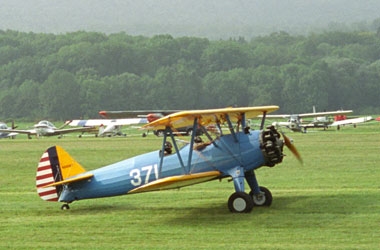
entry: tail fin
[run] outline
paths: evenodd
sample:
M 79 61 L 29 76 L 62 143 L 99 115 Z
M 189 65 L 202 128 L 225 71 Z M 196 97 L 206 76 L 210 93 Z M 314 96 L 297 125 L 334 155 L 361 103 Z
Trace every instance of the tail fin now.
M 48 201 L 58 201 L 60 195 L 62 190 L 62 185 L 55 186 L 50 184 L 62 181 L 66 179 L 79 174 L 85 172 L 85 169 L 78 163 L 65 151 L 61 147 L 57 146 L 53 146 L 46 150 L 43 154 L 38 165 L 36 178 L 36 182 L 37 192 L 42 199 Z

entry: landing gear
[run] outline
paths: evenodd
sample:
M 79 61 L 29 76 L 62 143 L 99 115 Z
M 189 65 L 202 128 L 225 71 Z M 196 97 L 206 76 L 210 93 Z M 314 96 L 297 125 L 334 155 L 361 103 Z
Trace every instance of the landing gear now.
M 250 213 L 253 208 L 254 204 L 253 200 L 251 196 L 244 192 L 234 192 L 229 198 L 228 203 L 228 207 L 231 212 L 240 213 Z
M 249 194 L 248 194 L 244 192 L 236 192 L 232 194 L 229 198 L 228 203 L 228 207 L 231 212 L 236 213 L 247 213 L 251 212 L 254 206 L 265 206 L 269 207 L 272 203 L 272 195 L 270 191 L 266 188 L 264 187 L 260 187 L 260 193 L 256 194 L 254 194 L 252 190 Z
M 61 206 L 61 210 L 69 210 L 70 208 L 68 204 L 64 204 Z
M 249 194 L 252 197 L 254 205 L 257 206 L 270 206 L 272 202 L 272 195 L 270 191 L 267 188 L 263 187 L 259 187 L 260 189 L 260 193 L 258 194 L 254 194 L 252 190 Z

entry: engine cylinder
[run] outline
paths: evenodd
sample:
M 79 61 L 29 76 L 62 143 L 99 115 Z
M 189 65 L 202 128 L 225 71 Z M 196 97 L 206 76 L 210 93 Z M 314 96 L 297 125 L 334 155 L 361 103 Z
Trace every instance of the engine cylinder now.
M 272 167 L 277 164 L 282 162 L 283 156 L 283 147 L 284 143 L 282 139 L 280 139 L 281 135 L 280 134 L 275 128 L 274 126 L 269 126 L 264 130 L 262 131 L 260 139 L 260 148 L 264 156 L 266 162 L 266 166 Z

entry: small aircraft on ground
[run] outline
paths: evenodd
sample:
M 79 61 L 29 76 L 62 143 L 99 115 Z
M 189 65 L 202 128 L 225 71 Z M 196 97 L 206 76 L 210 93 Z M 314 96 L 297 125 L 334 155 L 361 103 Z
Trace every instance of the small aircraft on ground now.
M 75 132 L 79 132 L 88 131 L 92 129 L 93 128 L 87 127 L 83 128 L 83 127 L 78 128 L 62 129 L 62 127 L 66 126 L 66 124 L 65 124 L 60 128 L 56 128 L 52 123 L 46 120 L 42 120 L 33 126 L 33 129 L 24 130 L 14 129 L 10 129 L 6 130 L 4 129 L 0 129 L 0 132 L 12 132 L 22 134 L 27 134 L 29 139 L 33 138 L 30 136 L 34 135 L 38 137 L 43 136 L 51 136 L 58 135 L 60 139 L 64 133 L 65 134 Z
M 123 118 L 134 117 L 146 118 L 148 122 L 152 122 L 165 116 L 182 111 L 180 110 L 126 110 L 124 111 L 99 111 L 99 115 L 104 118 L 117 119 Z M 186 126 L 184 127 L 177 127 L 173 132 L 174 135 L 191 135 L 193 132 L 193 126 Z M 162 137 L 165 132 L 164 129 L 153 130 L 154 135 Z M 202 135 L 202 131 L 198 128 L 196 130 L 196 135 Z M 143 138 L 148 134 L 149 130 L 143 133 Z
M 336 120 L 330 125 L 328 126 L 335 126 L 339 130 L 341 126 L 348 125 L 353 125 L 353 127 L 356 127 L 357 124 L 367 122 L 373 120 L 373 117 L 371 116 L 364 116 L 366 117 L 361 117 L 346 119 L 341 119 L 343 120 L 338 119 Z
M 348 114 L 354 112 L 351 110 L 341 110 L 335 111 L 319 112 L 315 112 L 315 107 L 313 107 L 313 113 L 292 114 L 288 114 L 268 115 L 267 118 L 284 118 L 289 120 L 285 122 L 273 122 L 272 125 L 276 127 L 285 127 L 295 132 L 302 132 L 306 133 L 308 128 L 322 128 L 326 129 L 330 126 L 336 126 L 333 125 L 334 119 L 330 116 L 340 116 Z M 303 121 L 304 118 L 311 118 L 309 117 L 315 118 L 311 121 L 307 122 Z M 347 120 L 347 124 L 349 124 Z M 343 125 L 343 121 L 342 122 Z
M 263 166 L 272 167 L 282 162 L 284 155 L 282 146 L 286 145 L 295 156 L 302 162 L 301 157 L 289 138 L 277 131 L 274 126 L 264 128 L 265 117 L 267 113 L 277 110 L 279 106 L 264 106 L 259 107 L 230 108 L 184 111 L 172 114 L 144 125 L 142 129 L 165 129 L 161 148 L 155 151 L 136 156 L 92 171 L 87 171 L 66 152 L 59 146 L 50 147 L 43 153 L 37 168 L 36 181 L 37 192 L 43 200 L 63 202 L 62 209 L 69 209 L 69 203 L 84 199 L 106 197 L 169 189 L 174 189 L 208 181 L 229 178 L 234 182 L 235 191 L 228 200 L 228 207 L 231 212 L 250 212 L 254 206 L 270 206 L 272 202 L 272 194 L 268 189 L 259 185 L 254 171 Z M 205 141 L 193 134 L 190 141 L 181 148 L 175 139 L 173 133 L 176 127 L 182 127 L 191 125 L 195 128 L 199 126 L 204 132 Z M 210 124 L 214 124 L 219 127 L 224 123 L 228 125 L 229 131 L 214 138 L 205 127 Z M 260 130 L 251 130 L 246 124 L 246 119 L 257 117 L 259 113 L 263 115 Z M 245 180 L 250 188 L 249 194 L 245 190 Z
M 12 121 L 12 127 L 8 127 L 5 123 L 0 122 L 0 139 L 5 138 L 14 138 L 17 134 L 18 136 L 18 133 L 12 132 L 10 131 L 13 129 L 15 129 L 14 123 Z
M 144 124 L 148 123 L 147 119 L 145 118 L 127 118 L 123 119 L 97 119 L 79 120 L 75 120 L 67 121 L 66 124 L 70 126 L 81 127 L 99 127 L 98 131 L 94 131 L 97 132 L 96 137 L 102 137 L 109 136 L 107 137 L 116 136 L 126 136 L 126 134 L 122 132 L 122 126 L 128 125 L 139 124 Z

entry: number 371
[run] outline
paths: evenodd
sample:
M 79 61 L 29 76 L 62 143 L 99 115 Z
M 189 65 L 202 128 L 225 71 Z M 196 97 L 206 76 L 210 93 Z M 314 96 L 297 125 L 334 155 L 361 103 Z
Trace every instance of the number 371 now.
M 153 164 L 155 165 L 151 165 L 143 167 L 140 169 L 132 169 L 130 172 L 130 177 L 132 177 L 131 182 L 132 185 L 135 186 L 139 186 L 143 184 L 147 184 L 149 181 L 150 177 L 154 172 L 155 179 L 158 179 L 158 169 L 157 164 Z M 145 174 L 145 179 L 144 177 Z

